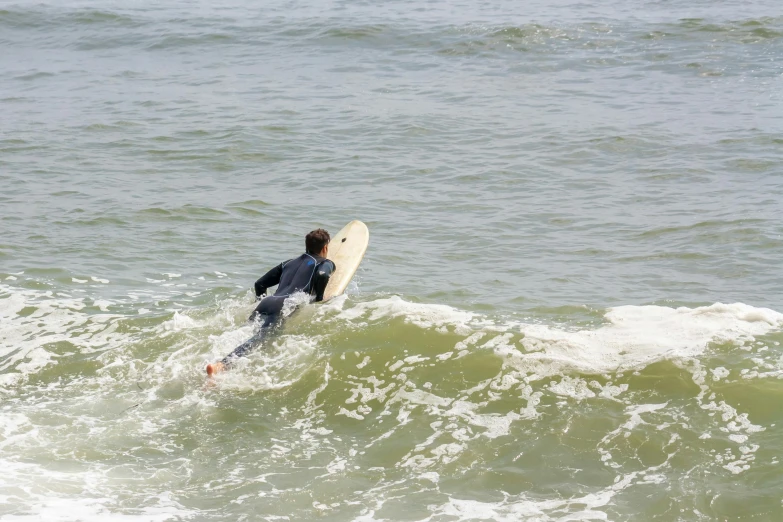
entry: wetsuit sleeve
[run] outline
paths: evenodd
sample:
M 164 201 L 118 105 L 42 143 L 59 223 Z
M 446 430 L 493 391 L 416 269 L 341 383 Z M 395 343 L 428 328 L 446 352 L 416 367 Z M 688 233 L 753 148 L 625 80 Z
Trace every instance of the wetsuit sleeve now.
M 334 263 L 330 260 L 327 260 L 317 267 L 313 283 L 313 293 L 315 296 L 315 301 L 318 302 L 323 300 L 323 295 L 330 278 L 336 267 Z
M 255 282 L 254 286 L 255 292 L 257 298 L 266 293 L 266 290 L 270 287 L 279 284 L 285 262 L 273 268 Z

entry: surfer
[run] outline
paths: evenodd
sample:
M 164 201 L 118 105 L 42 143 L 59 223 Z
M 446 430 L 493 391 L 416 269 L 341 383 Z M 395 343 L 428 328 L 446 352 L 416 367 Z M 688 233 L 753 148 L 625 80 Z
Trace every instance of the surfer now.
M 206 371 L 210 376 L 230 367 L 238 358 L 244 356 L 260 344 L 267 335 L 280 326 L 282 319 L 282 310 L 286 300 L 295 293 L 300 292 L 313 296 L 316 302 L 323 300 L 324 293 L 330 277 L 336 268 L 334 263 L 326 258 L 330 236 L 326 230 L 320 228 L 309 232 L 305 238 L 306 252 L 298 257 L 284 262 L 273 268 L 255 282 L 254 287 L 256 299 L 261 301 L 250 316 L 248 320 L 261 322 L 259 330 L 254 336 L 234 349 L 231 353 L 219 362 L 207 365 Z M 276 292 L 271 296 L 266 296 L 267 289 L 278 284 Z

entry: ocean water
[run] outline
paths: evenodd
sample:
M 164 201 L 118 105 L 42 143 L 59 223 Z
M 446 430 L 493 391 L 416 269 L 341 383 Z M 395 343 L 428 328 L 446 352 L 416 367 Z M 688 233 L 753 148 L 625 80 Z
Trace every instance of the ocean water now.
M 95 521 L 686 521 L 783 520 L 783 10 L 772 0 L 472 2 L 452 0 L 212 2 L 66 1 L 0 2 L 0 521 Z M 352 218 L 367 223 L 371 236 L 369 251 L 346 295 L 293 313 L 280 335 L 212 383 L 203 369 L 251 335 L 252 282 L 272 266 L 301 252 L 305 233 L 319 226 L 335 233 Z

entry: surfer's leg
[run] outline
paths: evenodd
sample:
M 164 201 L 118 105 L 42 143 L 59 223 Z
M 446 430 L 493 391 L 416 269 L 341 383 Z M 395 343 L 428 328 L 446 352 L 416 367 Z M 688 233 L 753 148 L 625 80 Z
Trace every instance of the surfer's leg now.
M 286 296 L 268 296 L 262 300 L 248 318 L 249 321 L 256 321 L 260 318 L 265 318 L 265 316 L 277 316 L 281 311 L 285 302 Z
M 263 341 L 278 325 L 279 315 L 262 315 L 263 321 L 259 329 L 251 338 L 244 342 L 236 348 L 227 356 L 221 362 L 225 368 L 229 367 L 239 358 L 245 356 L 260 345 Z
M 254 322 L 263 316 L 262 308 L 264 307 L 263 299 L 257 306 L 253 312 L 249 315 L 248 321 L 253 322 Z

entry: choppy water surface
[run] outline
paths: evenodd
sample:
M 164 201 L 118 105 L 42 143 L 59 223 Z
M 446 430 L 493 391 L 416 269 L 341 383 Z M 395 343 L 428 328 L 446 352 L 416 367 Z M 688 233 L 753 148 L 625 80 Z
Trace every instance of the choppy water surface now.
M 192 2 L 92 2 L 4 3 L 0 9 L 0 520 L 345 520 L 366 521 L 571 520 L 780 520 L 783 516 L 783 313 L 783 79 L 783 14 L 777 2 L 492 2 L 276 2 L 264 6 L 237 0 L 216 5 Z M 356 217 L 370 226 L 371 248 L 347 296 L 293 314 L 281 337 L 208 386 L 202 369 L 249 336 L 250 284 L 267 268 L 301 251 L 304 233 L 320 225 L 333 232 Z

